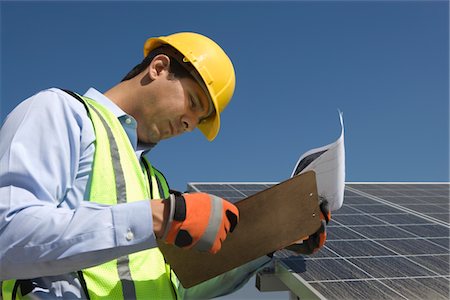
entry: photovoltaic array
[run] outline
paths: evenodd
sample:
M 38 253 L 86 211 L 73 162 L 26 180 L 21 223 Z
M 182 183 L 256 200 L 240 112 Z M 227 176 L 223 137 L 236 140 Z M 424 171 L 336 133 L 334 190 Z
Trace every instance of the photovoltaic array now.
M 281 266 L 300 279 L 299 284 L 304 284 L 322 299 L 449 299 L 450 276 L 449 245 L 450 226 L 449 221 L 449 183 L 347 183 L 345 188 L 344 205 L 337 211 L 333 212 L 332 219 L 327 228 L 327 241 L 322 250 L 313 255 L 305 257 L 306 267 L 298 265 L 298 257 L 287 251 L 277 253 Z M 277 184 L 269 183 L 190 183 L 187 190 L 209 192 L 234 202 Z

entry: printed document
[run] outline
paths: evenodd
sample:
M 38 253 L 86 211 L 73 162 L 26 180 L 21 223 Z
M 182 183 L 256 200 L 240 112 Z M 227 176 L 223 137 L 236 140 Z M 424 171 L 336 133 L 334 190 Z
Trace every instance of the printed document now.
M 345 158 L 344 135 L 343 114 L 339 111 L 341 130 L 341 135 L 335 142 L 328 145 L 310 150 L 303 154 L 299 159 L 292 173 L 291 177 L 311 170 L 315 171 L 317 186 L 319 197 L 323 197 L 328 201 L 330 212 L 338 209 L 343 205 L 345 182 Z

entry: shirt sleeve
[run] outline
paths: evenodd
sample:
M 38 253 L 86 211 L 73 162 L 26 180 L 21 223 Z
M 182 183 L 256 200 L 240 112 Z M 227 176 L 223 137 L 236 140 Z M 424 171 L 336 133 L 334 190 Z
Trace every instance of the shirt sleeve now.
M 157 246 L 153 230 L 150 204 L 148 200 L 110 206 L 83 201 L 85 185 L 77 192 L 83 172 L 90 172 L 95 138 L 93 127 L 83 105 L 60 90 L 50 89 L 39 93 L 22 102 L 7 118 L 0 131 L 0 280 L 29 278 L 62 274 L 99 264 L 124 255 Z
M 271 262 L 271 258 L 267 256 L 263 256 L 223 274 L 215 277 L 197 285 L 187 289 L 184 289 L 180 283 L 178 290 L 182 299 L 209 299 L 229 294 L 243 287 L 253 275 Z

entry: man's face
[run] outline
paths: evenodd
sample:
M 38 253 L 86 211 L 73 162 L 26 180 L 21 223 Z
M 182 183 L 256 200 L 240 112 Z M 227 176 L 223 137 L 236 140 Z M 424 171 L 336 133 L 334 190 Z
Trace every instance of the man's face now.
M 195 129 L 200 121 L 207 116 L 211 105 L 209 100 L 198 83 L 191 78 L 176 78 L 171 74 L 167 72 L 160 76 L 156 77 L 152 83 L 152 87 L 151 91 L 143 101 L 139 111 L 136 116 L 138 124 L 138 137 L 142 142 L 151 143 L 156 143 L 162 140 L 179 135 L 187 131 L 191 131 Z

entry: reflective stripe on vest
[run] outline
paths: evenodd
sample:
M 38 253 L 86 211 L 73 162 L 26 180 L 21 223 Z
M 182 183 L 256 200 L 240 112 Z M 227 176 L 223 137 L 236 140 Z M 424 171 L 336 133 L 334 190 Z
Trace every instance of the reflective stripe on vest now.
M 88 105 L 96 136 L 96 148 L 94 159 L 89 200 L 109 205 L 136 201 L 150 198 L 147 178 L 141 167 L 127 136 L 122 126 L 116 117 L 108 110 L 98 103 L 88 98 L 83 98 Z M 170 278 L 171 274 L 167 272 L 166 265 L 159 249 L 156 248 L 142 251 L 125 256 L 98 266 L 82 270 L 91 299 L 170 299 L 175 298 Z M 152 199 L 161 199 L 157 188 L 153 188 Z M 150 174 L 153 187 L 157 186 L 157 180 L 154 175 Z
M 84 104 L 88 110 L 96 135 L 94 159 L 90 181 L 89 201 L 111 205 L 149 199 L 150 187 L 152 199 L 168 198 L 169 190 L 165 177 L 157 170 L 153 168 L 149 162 L 145 160 L 146 168 L 142 168 L 122 126 L 116 117 L 104 107 L 91 99 L 83 97 Z M 170 266 L 165 263 L 164 258 L 158 248 L 153 248 L 128 255 L 88 269 L 82 270 L 83 277 L 87 287 L 90 299 L 176 299 L 178 282 Z M 20 299 L 20 289 L 14 280 L 3 281 L 1 288 L 3 300 L 12 299 L 13 293 L 17 291 L 15 299 Z
M 153 195 L 153 199 L 157 199 L 166 198 L 170 196 L 170 190 L 166 179 L 162 173 L 158 169 L 154 168 L 146 158 L 142 156 L 142 162 L 144 166 L 146 173 L 149 178 L 151 194 Z M 177 299 L 181 299 L 181 298 L 178 292 L 178 288 L 180 283 L 174 272 L 171 268 L 169 264 L 166 264 L 166 272 L 169 276 L 172 283 L 172 287 Z

